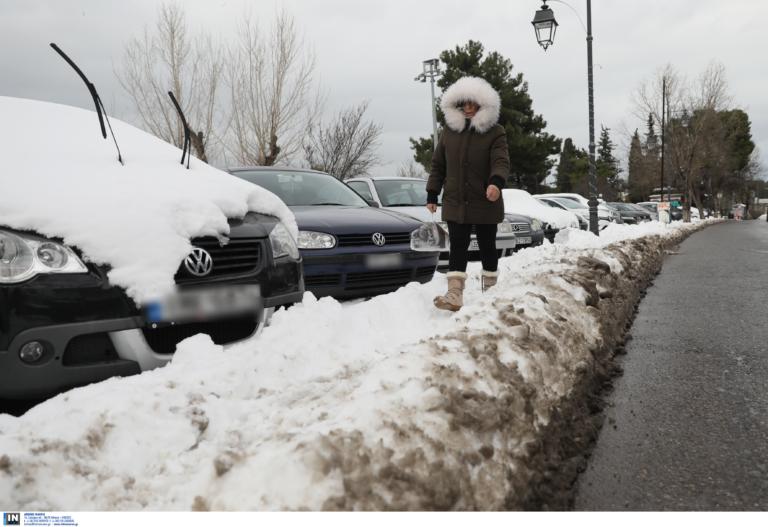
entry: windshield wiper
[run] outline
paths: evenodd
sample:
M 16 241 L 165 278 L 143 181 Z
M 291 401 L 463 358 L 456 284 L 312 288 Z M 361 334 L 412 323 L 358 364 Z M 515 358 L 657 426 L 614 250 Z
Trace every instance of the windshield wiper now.
M 341 203 L 327 202 L 324 202 L 320 203 L 314 203 L 311 205 L 316 206 L 343 206 L 345 205 Z
M 184 136 L 182 154 L 181 162 L 182 166 L 186 155 L 187 163 L 186 169 L 189 169 L 189 161 L 191 154 L 191 134 L 189 126 L 185 118 L 185 116 L 179 104 L 172 91 L 168 91 L 168 94 L 181 120 L 184 127 Z
M 112 128 L 108 118 L 107 113 L 93 83 L 91 83 L 77 65 L 54 43 L 49 44 L 77 73 L 86 85 L 94 101 L 102 135 L 106 140 L 107 136 L 104 121 L 106 120 L 108 126 L 118 153 L 118 160 L 122 166 L 124 163 Z
M 411 203 L 391 203 L 393 204 L 388 204 L 384 206 L 391 207 L 395 207 L 414 206 L 418 206 L 418 205 Z

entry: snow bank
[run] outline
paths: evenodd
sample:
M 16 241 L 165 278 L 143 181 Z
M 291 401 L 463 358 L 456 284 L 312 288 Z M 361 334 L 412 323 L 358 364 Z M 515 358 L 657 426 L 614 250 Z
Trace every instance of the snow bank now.
M 595 356 L 608 345 L 605 326 L 623 327 L 627 310 L 631 313 L 641 271 L 652 273 L 648 260 L 660 261 L 662 240 L 698 227 L 681 223 L 669 228 L 660 224 L 609 229 L 599 238 L 572 230 L 566 242 L 527 249 L 500 261 L 500 284 L 484 295 L 479 290 L 479 266 L 470 268 L 464 309 L 454 314 L 433 309 L 432 298 L 445 290 L 444 274 L 425 285 L 412 283 L 396 292 L 363 302 L 341 304 L 329 298 L 317 300 L 308 292 L 303 303 L 276 313 L 270 326 L 253 340 L 224 349 L 202 334 L 183 341 L 169 366 L 126 379 L 115 379 L 71 391 L 39 405 L 20 418 L 0 414 L 0 508 L 7 510 L 94 510 L 487 509 L 531 507 L 548 475 L 559 473 L 551 465 L 564 437 L 572 444 L 587 441 L 571 425 L 567 408 L 583 381 L 601 367 Z M 588 418 L 574 420 L 581 427 Z
M 126 166 L 121 166 L 112 140 L 101 139 L 96 113 L 82 109 L 30 100 L 0 97 L 0 114 L 3 120 L 0 137 L 3 153 L 3 169 L 0 173 L 0 226 L 35 231 L 45 236 L 62 238 L 66 244 L 79 247 L 89 261 L 112 266 L 109 276 L 111 282 L 126 289 L 129 295 L 140 302 L 163 294 L 174 286 L 173 277 L 181 262 L 191 250 L 190 239 L 199 236 L 226 236 L 230 230 L 226 218 L 240 218 L 250 211 L 278 216 L 296 238 L 298 231 L 293 214 L 277 197 L 265 190 L 194 159 L 188 171 L 180 164 L 181 152 L 175 147 L 116 119 L 110 121 L 123 154 Z

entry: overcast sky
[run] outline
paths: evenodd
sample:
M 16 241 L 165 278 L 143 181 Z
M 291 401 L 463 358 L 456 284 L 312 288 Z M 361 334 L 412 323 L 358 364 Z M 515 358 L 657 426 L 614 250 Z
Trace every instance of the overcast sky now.
M 384 164 L 374 172 L 392 175 L 398 166 L 412 157 L 407 138 L 431 135 L 430 87 L 414 81 L 423 61 L 473 38 L 508 58 L 527 81 L 536 112 L 547 120 L 547 131 L 562 138 L 572 137 L 578 146 L 586 148 L 588 139 L 585 32 L 578 17 L 586 23 L 586 1 L 553 2 L 549 2 L 559 23 L 555 44 L 546 53 L 537 45 L 530 21 L 541 4 L 540 0 L 483 0 L 472 2 L 449 0 L 298 0 L 266 1 L 225 0 L 185 0 L 183 4 L 191 31 L 202 29 L 225 38 L 233 32 L 247 5 L 266 26 L 276 10 L 285 7 L 316 51 L 319 79 L 328 94 L 328 112 L 366 100 L 370 101 L 368 117 L 383 126 L 380 154 Z M 595 117 L 598 134 L 601 124 L 611 128 L 621 157 L 626 157 L 627 133 L 646 125 L 633 116 L 632 92 L 666 63 L 671 63 L 683 74 L 693 79 L 713 60 L 724 64 L 734 105 L 749 112 L 754 140 L 760 149 L 763 166 L 768 168 L 768 68 L 764 54 L 768 46 L 768 2 L 753 0 L 593 0 L 592 5 L 595 73 Z M 158 0 L 0 0 L 0 95 L 32 98 L 92 108 L 91 99 L 75 74 L 47 45 L 55 41 L 76 61 L 96 85 L 110 113 L 130 120 L 132 106 L 113 75 L 127 41 L 155 22 Z

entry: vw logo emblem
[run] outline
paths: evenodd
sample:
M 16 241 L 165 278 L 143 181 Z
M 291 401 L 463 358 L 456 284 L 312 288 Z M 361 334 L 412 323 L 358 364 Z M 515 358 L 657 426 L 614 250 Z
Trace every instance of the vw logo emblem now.
M 385 238 L 383 234 L 377 232 L 372 235 L 372 240 L 375 245 L 379 246 L 383 246 L 386 242 Z
M 184 261 L 184 265 L 188 272 L 197 277 L 203 277 L 208 275 L 212 271 L 213 265 L 213 260 L 210 254 L 201 248 L 195 247 L 188 257 Z

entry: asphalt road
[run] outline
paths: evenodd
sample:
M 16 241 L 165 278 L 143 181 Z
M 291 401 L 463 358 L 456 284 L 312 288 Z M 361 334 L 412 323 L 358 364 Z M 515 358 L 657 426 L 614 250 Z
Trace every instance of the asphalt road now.
M 768 221 L 753 221 L 721 223 L 698 232 L 682 243 L 677 252 L 666 257 L 663 268 L 641 304 L 622 363 L 625 374 L 616 381 L 608 402 L 605 423 L 587 468 L 578 481 L 575 507 L 579 510 L 768 510 Z

